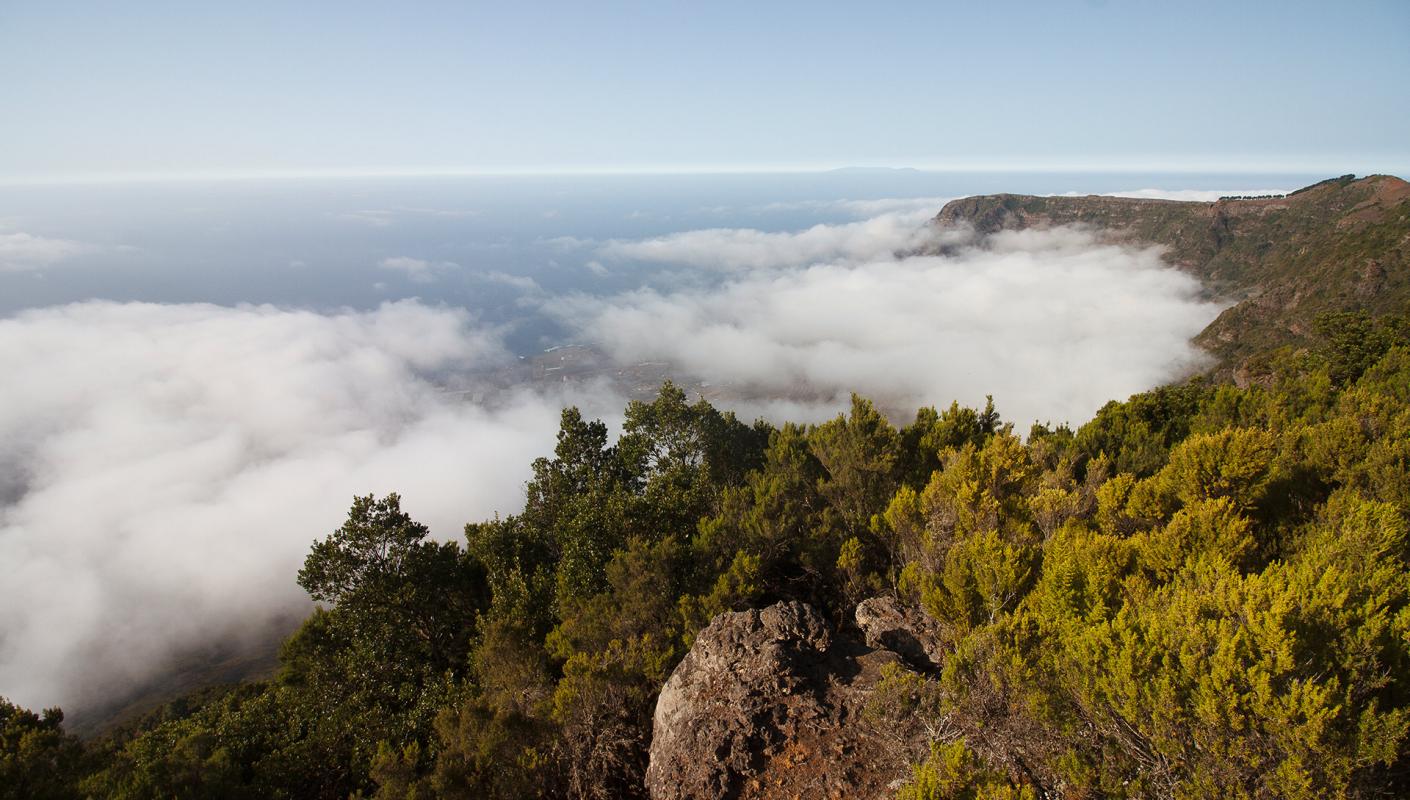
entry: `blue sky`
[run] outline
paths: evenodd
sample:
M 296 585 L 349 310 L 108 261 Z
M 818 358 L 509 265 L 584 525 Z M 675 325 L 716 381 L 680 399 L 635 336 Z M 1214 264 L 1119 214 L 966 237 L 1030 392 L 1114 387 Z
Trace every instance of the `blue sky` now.
M 511 172 L 792 169 L 862 165 L 963 169 L 1190 169 L 1407 172 L 1410 155 L 1410 2 L 1261 2 L 667 3 L 66 2 L 0 2 L 0 182 L 96 177 L 470 171 Z

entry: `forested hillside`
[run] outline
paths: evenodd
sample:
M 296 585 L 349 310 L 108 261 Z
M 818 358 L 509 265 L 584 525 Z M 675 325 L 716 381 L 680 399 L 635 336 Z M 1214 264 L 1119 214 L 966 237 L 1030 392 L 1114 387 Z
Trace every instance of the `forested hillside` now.
M 1314 347 L 1269 354 L 1265 379 L 1245 388 L 1196 380 L 1111 403 L 1079 430 L 1034 428 L 1022 438 L 991 409 L 924 409 L 899 429 L 859 397 L 848 414 L 817 426 L 746 424 L 667 385 L 653 403 L 632 403 L 620 438 L 571 409 L 564 413 L 554 458 L 536 461 L 523 514 L 467 524 L 463 543 L 438 543 L 390 497 L 357 497 L 343 526 L 315 544 L 296 579 L 322 607 L 286 642 L 274 679 L 200 693 L 101 740 L 81 743 L 63 732 L 61 713 L 0 706 L 0 796 L 22 798 L 642 797 L 655 696 L 698 632 L 717 613 L 797 598 L 840 620 L 863 598 L 891 594 L 936 622 L 937 670 L 894 670 L 873 705 L 875 726 L 929 750 L 901 797 L 1379 797 L 1410 791 L 1410 341 L 1403 316 L 1325 318 Z

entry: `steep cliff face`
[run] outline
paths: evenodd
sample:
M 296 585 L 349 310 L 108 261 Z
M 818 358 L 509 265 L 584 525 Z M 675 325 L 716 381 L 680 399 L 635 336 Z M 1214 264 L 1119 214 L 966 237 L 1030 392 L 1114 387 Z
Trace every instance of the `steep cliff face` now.
M 1234 303 L 1197 338 L 1197 343 L 1217 356 L 1224 371 L 1232 371 L 1253 354 L 1284 344 L 1305 344 L 1314 318 L 1323 311 L 1358 309 L 1379 313 L 1404 310 L 1410 301 L 1410 183 L 1392 176 L 1376 175 L 1357 180 L 1348 176 L 1319 183 L 1282 198 L 1188 202 L 1102 197 L 1048 197 L 996 195 L 965 198 L 948 203 L 934 221 L 941 226 L 967 225 L 982 233 L 1078 224 L 1099 229 L 1113 241 L 1164 246 L 1170 263 L 1200 278 L 1212 293 Z
M 887 600 L 874 600 L 858 618 L 863 628 L 837 632 L 813 607 L 795 602 L 717 616 L 703 631 L 661 691 L 655 711 L 647 784 L 653 800 L 696 798 L 887 798 L 909 773 L 907 765 L 923 754 L 911 751 L 916 742 L 899 742 L 871 720 L 865 710 L 885 667 L 908 670 L 907 659 L 927 660 L 925 648 L 910 646 L 927 636 L 909 626 L 916 620 Z M 884 642 L 898 643 L 901 655 L 885 646 Z

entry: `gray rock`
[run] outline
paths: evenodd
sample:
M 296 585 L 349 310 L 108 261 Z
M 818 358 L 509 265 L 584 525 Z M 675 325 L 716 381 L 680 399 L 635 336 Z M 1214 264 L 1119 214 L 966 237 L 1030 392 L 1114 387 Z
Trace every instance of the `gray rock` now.
M 890 596 L 879 596 L 862 601 L 854 610 L 854 620 L 868 647 L 889 650 L 896 653 L 911 666 L 922 671 L 936 671 L 942 664 L 941 632 L 937 623 L 922 611 L 902 604 Z
M 907 774 L 907 764 L 914 754 L 903 752 L 869 725 L 862 711 L 885 665 L 902 663 L 894 652 L 874 649 L 834 631 L 822 615 L 807 604 L 788 601 L 764 609 L 720 614 L 704 629 L 664 686 L 656 706 L 647 787 L 654 800 L 689 798 L 865 798 L 889 796 L 887 786 Z

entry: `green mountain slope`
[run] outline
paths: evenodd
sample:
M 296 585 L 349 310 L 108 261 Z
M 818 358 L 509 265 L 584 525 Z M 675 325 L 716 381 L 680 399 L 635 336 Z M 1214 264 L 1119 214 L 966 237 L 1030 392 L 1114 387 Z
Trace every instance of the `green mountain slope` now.
M 1376 175 L 1359 179 L 1349 176 L 1327 180 L 1280 198 L 1220 200 L 1212 203 L 1101 197 L 1042 197 L 1005 194 L 965 198 L 948 203 L 935 220 L 940 225 L 971 225 L 980 233 L 1064 225 L 1085 225 L 1100 229 L 1113 240 L 1164 246 L 1172 264 L 1199 277 L 1213 294 L 1235 302 L 1197 338 L 1197 343 L 1218 357 L 1222 371 L 1236 370 L 1254 355 L 1282 345 L 1304 345 L 1310 340 L 1313 320 L 1322 312 L 1362 310 L 1374 315 L 1404 310 L 1410 302 L 1410 183 L 1394 176 Z

